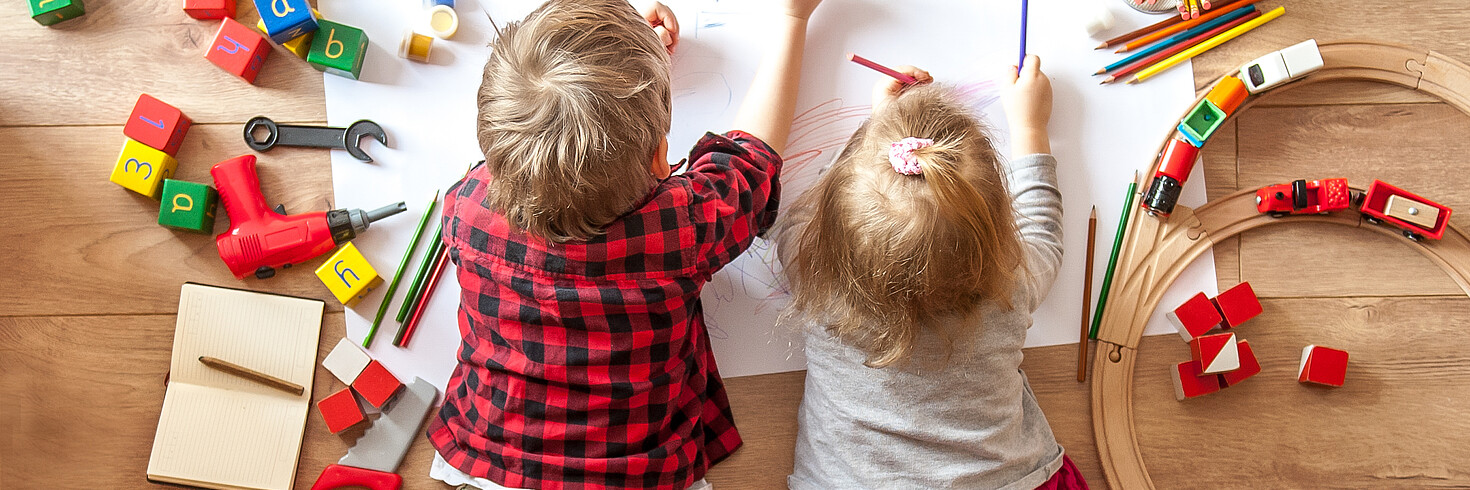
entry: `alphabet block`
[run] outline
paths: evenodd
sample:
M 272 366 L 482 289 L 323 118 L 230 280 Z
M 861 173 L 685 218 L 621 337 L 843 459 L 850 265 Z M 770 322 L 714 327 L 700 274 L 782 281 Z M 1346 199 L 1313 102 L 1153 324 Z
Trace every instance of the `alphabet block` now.
M 231 18 L 225 18 L 205 56 L 210 61 L 226 71 L 243 79 L 248 83 L 253 83 L 270 51 L 270 46 L 264 37 Z
M 378 361 L 372 360 L 356 378 L 350 386 L 372 406 L 380 408 L 404 385 Z
M 1240 368 L 1239 354 L 1237 349 L 1235 334 L 1231 333 L 1222 333 L 1197 337 L 1190 343 L 1192 359 L 1201 366 L 1203 374 L 1215 374 L 1233 371 Z
M 1174 310 L 1166 313 L 1166 317 L 1173 323 L 1184 341 L 1189 342 L 1209 331 L 1222 323 L 1222 319 L 1213 302 L 1201 292 L 1195 295 Z
M 338 379 L 345 384 L 351 385 L 369 364 L 372 360 L 370 356 L 356 345 L 343 337 L 323 361 L 322 365 Z
M 1313 345 L 1309 345 L 1304 348 L 1299 367 L 1298 381 L 1302 383 L 1310 382 L 1335 387 L 1341 387 L 1345 381 L 1345 374 L 1349 355 L 1345 351 Z
M 1248 342 L 1249 341 L 1241 340 L 1237 344 L 1240 368 L 1233 371 L 1219 374 L 1221 383 L 1224 387 L 1230 387 L 1238 384 L 1248 378 L 1260 373 L 1262 369 Z
M 329 431 L 334 434 L 361 422 L 365 419 L 350 388 L 344 388 L 319 401 L 317 407 L 323 418 Z
M 147 94 L 140 95 L 123 129 L 124 133 L 127 137 L 176 157 L 183 138 L 193 122 L 178 109 Z
M 278 44 L 282 44 L 317 30 L 318 26 L 317 20 L 307 0 L 254 0 L 255 5 L 265 26 L 270 39 Z
M 162 186 L 162 196 L 158 222 L 162 226 L 205 234 L 213 233 L 216 206 L 218 195 L 215 189 L 209 185 L 173 179 L 165 179 Z
M 1192 361 L 1186 361 L 1176 365 L 1170 372 L 1174 387 L 1176 400 L 1180 401 L 1216 392 L 1221 389 L 1219 377 L 1215 375 L 1207 375 L 1202 373 L 1199 363 Z
M 158 199 L 163 180 L 171 177 L 176 169 L 177 162 L 172 156 L 131 139 L 127 139 L 109 180 L 123 187 L 154 199 Z
M 360 29 L 331 21 L 321 20 L 319 29 L 312 42 L 311 47 L 306 59 L 317 68 L 326 72 L 352 79 L 358 80 L 368 44 L 368 36 Z
M 376 287 L 382 283 L 382 279 L 374 269 L 351 242 L 341 248 L 316 270 L 316 275 L 333 293 L 338 300 L 348 307 L 354 306 Z
M 236 0 L 184 0 L 184 5 L 183 9 L 190 17 L 201 20 L 210 19 L 214 19 L 233 18 L 236 13 Z
M 1243 282 L 1217 295 L 1214 300 L 1224 320 L 1222 327 L 1228 329 L 1233 328 L 1258 315 L 1263 311 L 1262 305 L 1248 282 Z
M 281 46 L 297 56 L 298 58 L 305 59 L 309 51 L 315 33 L 308 33 L 306 34 L 281 44 Z M 258 22 L 257 27 L 261 32 L 267 32 L 263 18 Z
M 79 17 L 85 14 L 84 6 L 81 0 L 28 0 L 31 15 L 33 19 L 43 26 L 50 26 L 69 19 Z

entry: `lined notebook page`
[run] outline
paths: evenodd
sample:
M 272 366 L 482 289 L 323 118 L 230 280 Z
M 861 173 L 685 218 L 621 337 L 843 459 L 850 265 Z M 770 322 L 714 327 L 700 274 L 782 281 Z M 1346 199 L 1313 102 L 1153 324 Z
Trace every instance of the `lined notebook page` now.
M 215 357 L 308 387 L 312 384 L 323 302 L 192 284 L 183 285 L 174 341 L 170 385 L 166 393 L 148 469 L 149 479 L 215 488 L 291 489 L 311 398 L 309 390 L 298 397 L 203 365 L 197 360 L 201 356 Z

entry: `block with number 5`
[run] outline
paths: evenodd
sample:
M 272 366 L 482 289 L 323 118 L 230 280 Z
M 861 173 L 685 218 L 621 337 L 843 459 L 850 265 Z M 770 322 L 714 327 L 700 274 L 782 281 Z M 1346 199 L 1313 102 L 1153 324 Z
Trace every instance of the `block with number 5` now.
M 313 40 L 310 51 L 307 56 L 307 61 L 320 70 L 355 80 L 359 78 L 369 40 L 367 35 L 360 29 L 330 21 L 322 20 Z
M 128 138 L 125 144 L 111 175 L 109 180 L 123 187 L 154 199 L 158 200 L 163 180 L 173 177 L 177 162 L 172 156 Z
M 123 129 L 124 134 L 130 138 L 171 155 L 176 156 L 183 139 L 192 121 L 178 109 L 146 94 L 141 93 Z
M 260 69 L 272 49 L 264 36 L 230 18 L 225 18 L 207 52 L 205 57 L 224 70 L 253 84 Z

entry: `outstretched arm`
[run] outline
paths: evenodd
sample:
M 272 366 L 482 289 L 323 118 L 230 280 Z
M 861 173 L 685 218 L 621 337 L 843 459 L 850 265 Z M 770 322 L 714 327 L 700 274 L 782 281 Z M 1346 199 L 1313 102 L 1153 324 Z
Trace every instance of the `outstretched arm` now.
M 779 153 L 784 152 L 794 115 L 808 21 L 811 14 L 821 0 L 781 0 L 779 8 L 772 12 L 769 22 L 774 31 L 770 46 L 759 67 L 734 122 L 734 128 L 745 131 L 761 139 Z

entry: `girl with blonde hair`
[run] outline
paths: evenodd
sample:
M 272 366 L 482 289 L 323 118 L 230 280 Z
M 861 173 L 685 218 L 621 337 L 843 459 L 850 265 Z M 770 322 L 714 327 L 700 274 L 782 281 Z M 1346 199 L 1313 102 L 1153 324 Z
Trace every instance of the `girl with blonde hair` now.
M 802 196 L 775 227 L 778 252 L 794 298 L 786 317 L 802 329 L 808 362 L 791 489 L 872 488 L 1087 488 L 1084 481 L 1055 439 L 1019 367 L 1030 316 L 1049 291 L 1061 259 L 1061 203 L 1046 129 L 1051 107 L 1051 88 L 1033 55 L 1019 72 L 1013 66 L 1004 99 L 1014 155 L 1008 164 L 993 145 L 993 138 L 949 88 L 931 85 L 928 74 L 911 66 L 900 69 L 921 81 L 913 87 L 886 80 L 875 87 L 873 115 L 852 138 L 815 187 Z

